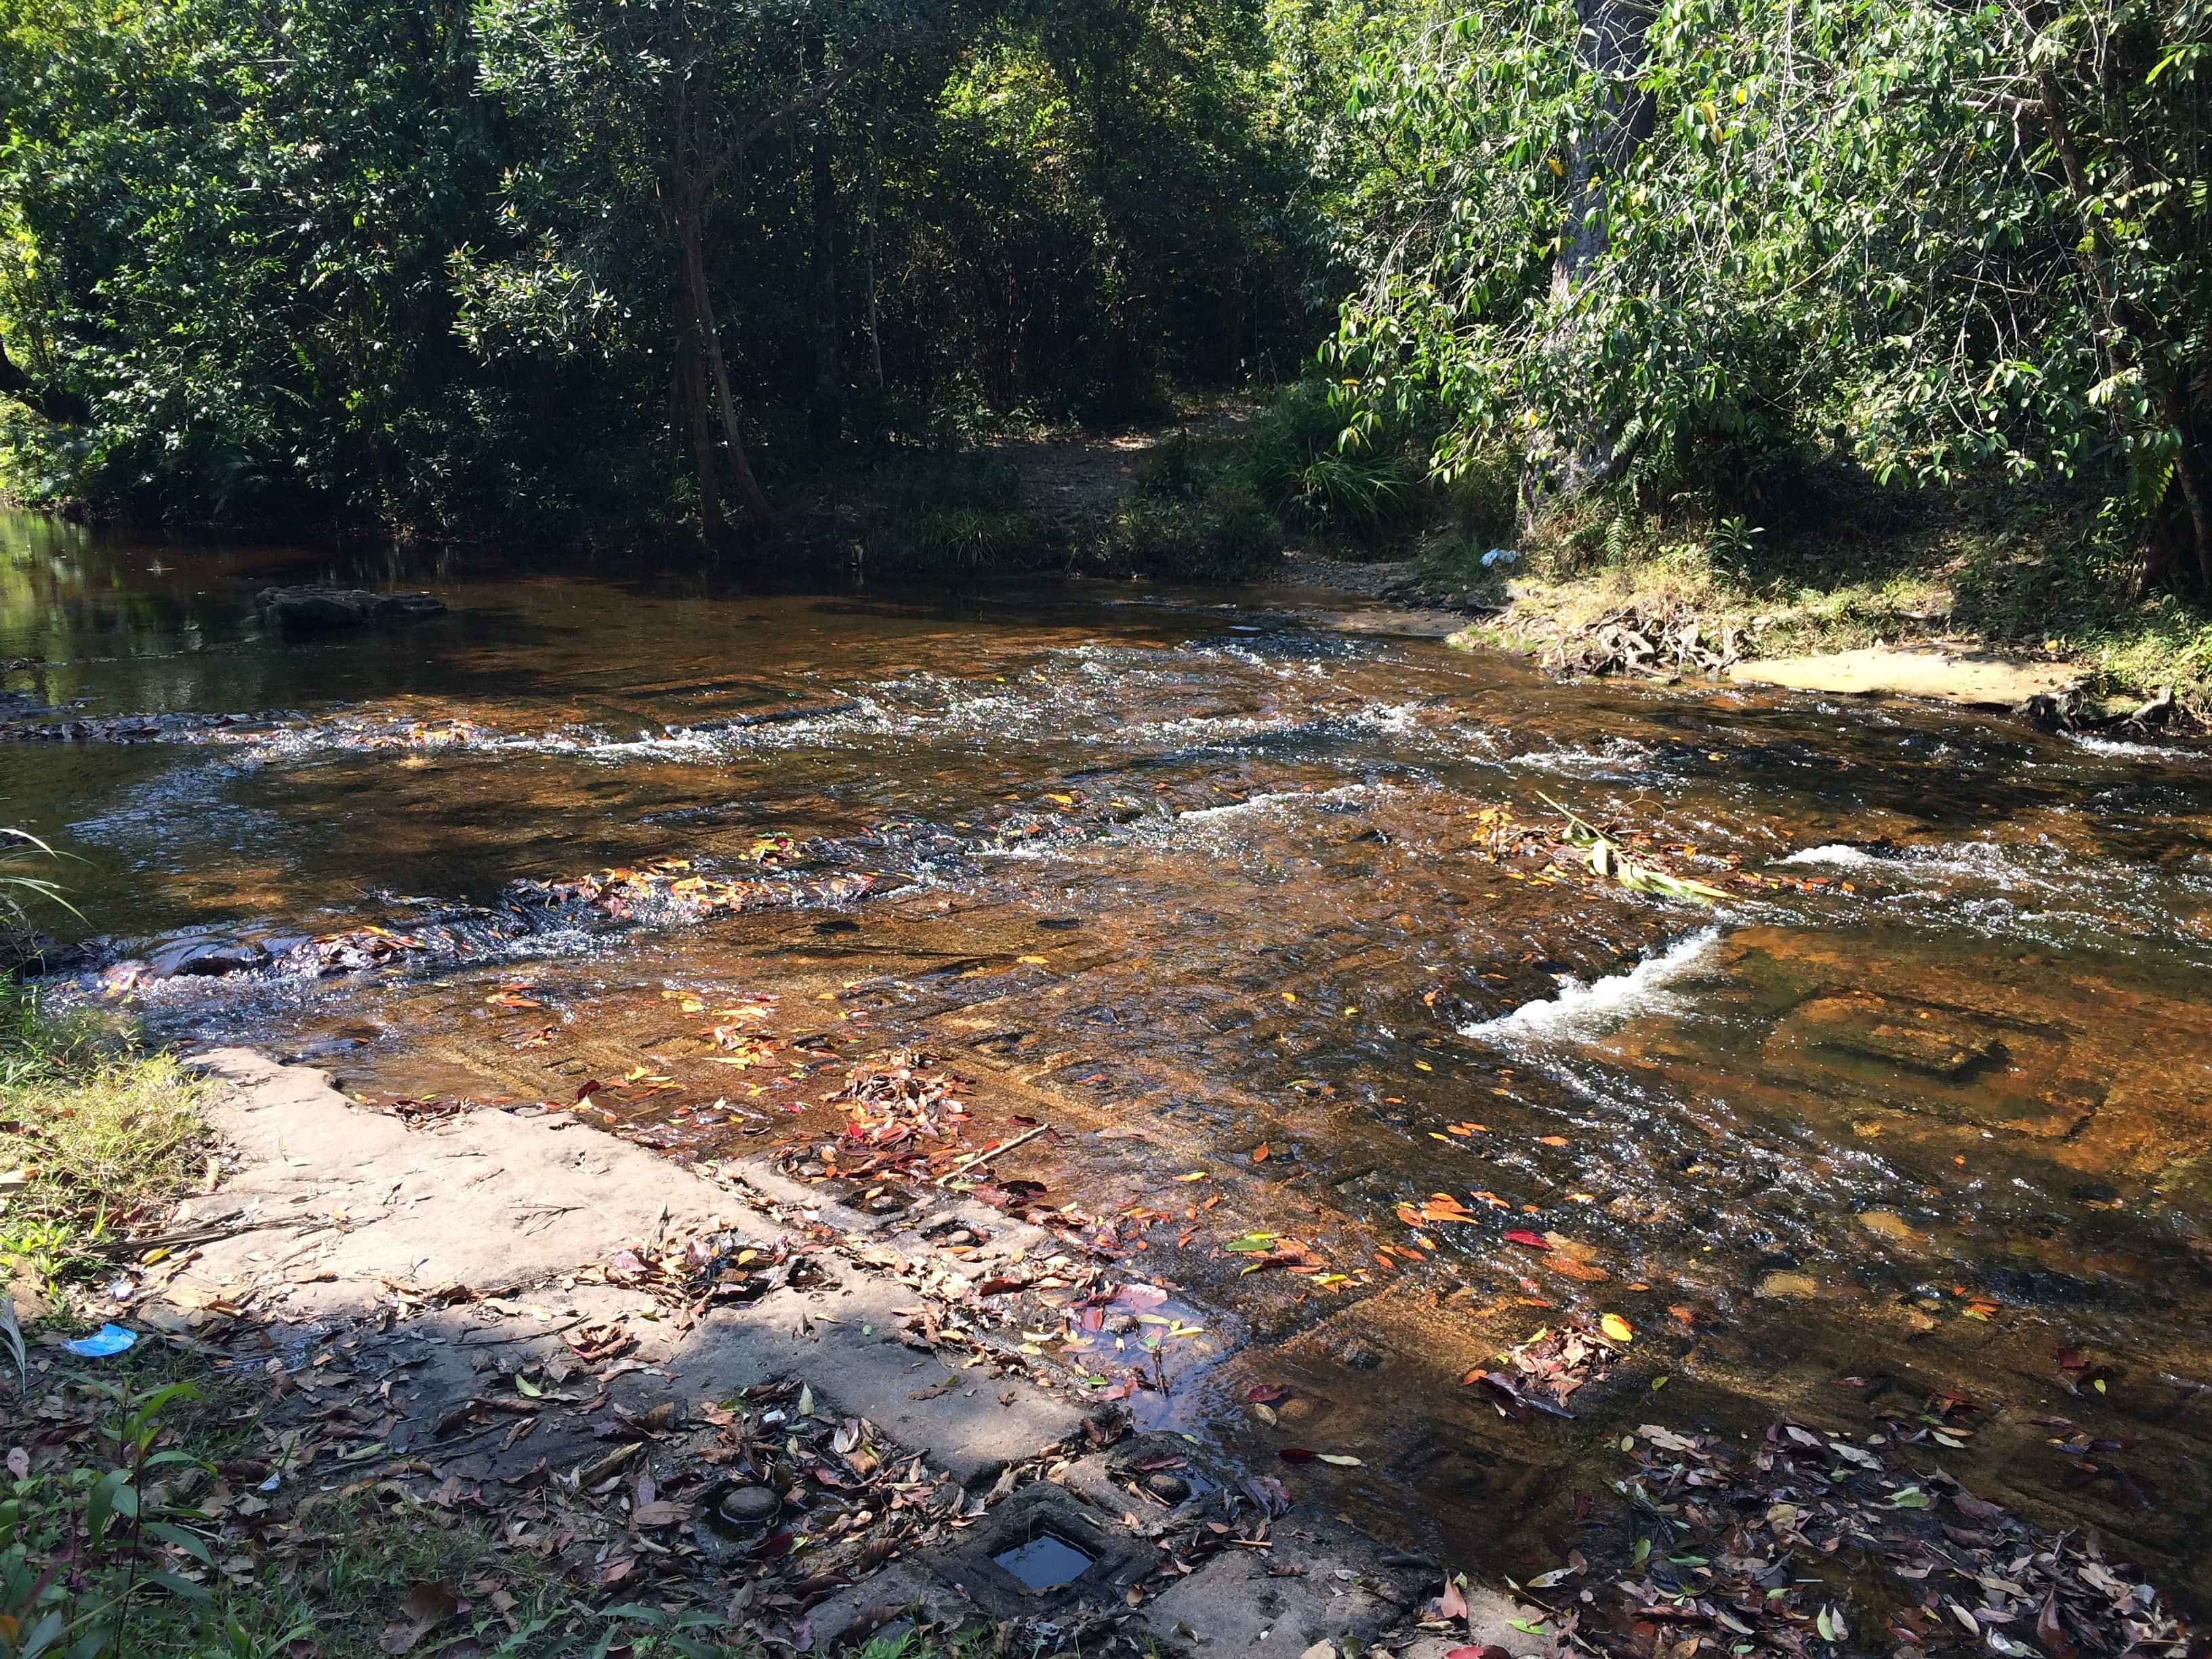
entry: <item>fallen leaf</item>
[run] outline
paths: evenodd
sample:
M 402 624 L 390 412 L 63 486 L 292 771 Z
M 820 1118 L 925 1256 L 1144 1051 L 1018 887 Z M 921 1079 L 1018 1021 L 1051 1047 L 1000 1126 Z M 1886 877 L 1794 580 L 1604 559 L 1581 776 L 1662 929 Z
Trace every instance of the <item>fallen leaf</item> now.
M 1633 1340 L 1632 1328 L 1626 1319 L 1615 1313 L 1607 1312 L 1602 1315 L 1600 1321 L 1600 1328 L 1604 1335 L 1610 1340 L 1625 1345 Z

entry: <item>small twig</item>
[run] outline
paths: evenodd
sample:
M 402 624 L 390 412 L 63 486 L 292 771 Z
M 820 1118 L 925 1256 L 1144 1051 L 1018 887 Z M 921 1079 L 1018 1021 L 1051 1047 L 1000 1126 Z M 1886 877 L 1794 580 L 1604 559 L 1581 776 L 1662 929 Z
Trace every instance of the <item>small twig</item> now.
M 1009 1152 L 1048 1132 L 1050 1126 L 1042 1124 L 1000 1146 L 970 1156 L 939 1177 L 934 1184 L 942 1187 L 971 1169 L 977 1168 L 1004 1153 Z
M 579 1316 L 562 1324 L 526 1331 L 509 1335 L 476 1340 L 458 1338 L 451 1346 L 464 1347 L 478 1347 L 530 1340 L 539 1337 L 556 1335 L 586 1322 L 590 1316 Z
M 331 1222 L 304 1219 L 265 1219 L 138 1238 L 118 1238 L 90 1245 L 91 1249 L 105 1255 L 144 1253 L 152 1249 L 203 1244 L 260 1230 L 288 1229 L 305 1233 L 325 1230 L 335 1224 Z

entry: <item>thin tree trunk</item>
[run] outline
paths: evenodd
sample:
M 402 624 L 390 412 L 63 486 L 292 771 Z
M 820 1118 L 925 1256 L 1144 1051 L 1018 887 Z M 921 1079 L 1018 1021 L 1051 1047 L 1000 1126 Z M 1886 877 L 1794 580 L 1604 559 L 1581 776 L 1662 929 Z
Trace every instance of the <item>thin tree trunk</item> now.
M 810 410 L 810 432 L 817 443 L 833 443 L 842 426 L 836 258 L 836 204 L 832 123 L 828 106 L 817 112 L 811 158 L 812 245 L 811 256 L 814 337 L 814 382 Z M 809 32 L 806 40 L 808 80 L 818 85 L 823 76 L 825 64 L 823 39 L 818 29 Z
M 2183 453 L 2176 458 L 2175 481 L 2180 489 L 2191 520 L 2199 578 L 2207 594 L 2212 594 L 2212 501 L 2207 501 L 2207 492 L 2195 470 L 2195 456 L 2185 432 Z
M 878 393 L 885 384 L 880 332 L 879 299 L 878 289 L 878 219 L 880 195 L 881 164 L 873 124 L 869 127 L 868 184 L 865 250 L 866 319 L 870 345 L 873 380 Z
M 677 394 L 680 401 L 697 480 L 702 534 L 709 541 L 719 539 L 724 529 L 711 428 L 711 414 L 704 366 L 692 325 L 688 295 L 679 297 L 682 305 L 677 367 Z
M 696 210 L 678 210 L 676 224 L 683 251 L 685 279 L 695 333 L 700 343 L 717 400 L 732 475 L 750 519 L 763 530 L 774 530 L 775 516 L 752 470 L 745 451 L 713 312 L 707 279 L 698 216 Z

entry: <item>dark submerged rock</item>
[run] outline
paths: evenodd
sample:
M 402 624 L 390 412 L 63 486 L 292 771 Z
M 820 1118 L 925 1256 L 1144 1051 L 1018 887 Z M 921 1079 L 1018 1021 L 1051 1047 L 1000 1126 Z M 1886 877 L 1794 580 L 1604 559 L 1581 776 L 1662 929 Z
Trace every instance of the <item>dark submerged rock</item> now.
M 217 976 L 254 969 L 266 963 L 269 956 L 260 945 L 247 941 L 200 938 L 179 940 L 154 952 L 148 960 L 146 977 Z
M 255 596 L 254 609 L 264 623 L 287 633 L 312 633 L 414 620 L 442 613 L 447 609 L 444 602 L 425 592 L 380 592 L 324 585 L 304 585 L 265 589 Z

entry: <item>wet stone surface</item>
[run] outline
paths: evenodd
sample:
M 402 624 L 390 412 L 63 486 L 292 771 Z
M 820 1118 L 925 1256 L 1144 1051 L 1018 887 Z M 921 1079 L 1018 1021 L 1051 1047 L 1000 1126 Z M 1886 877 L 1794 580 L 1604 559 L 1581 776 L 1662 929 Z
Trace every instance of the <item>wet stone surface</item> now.
M 954 1158 L 1030 1137 L 959 1180 L 988 1213 L 1045 1226 L 1061 1251 L 1161 1290 L 1158 1305 L 1078 1306 L 1036 1249 L 986 1297 L 1036 1363 L 1203 1450 L 1226 1479 L 1268 1478 L 1388 1544 L 1525 1582 L 1576 1548 L 1647 1421 L 1759 1437 L 1779 1415 L 1887 1439 L 2044 1525 L 2094 1525 L 2188 1607 L 2212 1598 L 2212 758 L 2179 742 L 2131 746 L 1774 692 L 1550 684 L 1520 663 L 1312 623 L 1295 592 L 1183 596 L 1102 586 L 974 600 L 742 594 L 693 574 L 426 566 L 374 578 L 432 588 L 453 610 L 392 636 L 255 638 L 240 620 L 256 590 L 326 573 L 327 556 L 140 548 L 74 538 L 49 548 L 0 652 L 35 705 L 144 740 L 0 746 L 0 785 L 25 824 L 78 855 L 70 895 L 107 937 L 65 976 L 67 994 L 125 1001 L 161 1034 L 301 1054 L 376 1102 L 548 1101 L 677 1158 L 740 1160 L 886 1230 L 925 1224 Z M 865 1141 L 848 1077 L 904 1052 L 957 1082 L 957 1139 Z M 1561 811 L 1728 896 L 1708 907 L 1596 875 Z M 1539 1331 L 1597 1332 L 1607 1315 L 1624 1330 L 1587 1376 L 1538 1365 Z

